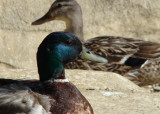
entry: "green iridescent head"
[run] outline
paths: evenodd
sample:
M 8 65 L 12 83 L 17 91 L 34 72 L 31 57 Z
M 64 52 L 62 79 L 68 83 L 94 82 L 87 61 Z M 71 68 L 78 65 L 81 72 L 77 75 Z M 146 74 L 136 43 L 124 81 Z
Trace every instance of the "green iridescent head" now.
M 82 59 L 98 62 L 106 62 L 103 58 L 92 53 L 84 47 L 83 48 L 82 44 L 79 39 L 75 36 L 69 33 L 65 32 L 53 32 L 46 37 L 39 46 L 37 53 L 37 60 L 38 72 L 40 77 L 40 81 L 48 81 L 56 79 L 62 79 L 66 77 L 62 77 L 62 75 L 64 71 L 65 64 L 73 60 L 78 56 Z
M 37 55 L 37 59 L 38 71 L 40 76 L 40 80 L 43 81 L 49 80 L 53 80 L 59 77 L 59 75 L 63 72 L 64 68 L 64 65 L 68 62 L 69 62 L 77 57 L 80 53 L 82 49 L 82 44 L 79 39 L 74 36 L 74 35 L 64 32 L 55 32 L 50 34 L 43 40 L 38 49 Z

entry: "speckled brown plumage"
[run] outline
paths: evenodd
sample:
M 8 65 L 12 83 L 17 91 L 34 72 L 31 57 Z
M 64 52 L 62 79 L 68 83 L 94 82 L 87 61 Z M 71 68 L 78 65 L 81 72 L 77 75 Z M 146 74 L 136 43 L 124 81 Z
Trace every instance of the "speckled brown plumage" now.
M 132 70 L 125 74 L 125 75 L 127 78 L 135 83 L 140 86 L 145 86 L 154 84 L 159 83 L 160 83 L 160 59 L 156 59 L 158 60 L 147 60 L 146 64 L 140 68 L 138 69 Z
M 81 69 L 88 70 L 107 71 L 114 72 L 120 74 L 124 76 L 135 83 L 140 86 L 151 85 L 160 82 L 160 44 L 147 41 L 144 41 L 136 39 L 129 38 L 117 37 L 107 36 L 109 37 L 103 36 L 105 37 L 100 37 L 94 38 L 85 42 L 84 44 L 88 49 L 97 54 L 108 59 L 109 64 L 103 63 L 97 63 L 90 61 L 79 60 L 75 60 L 72 62 L 66 65 L 66 68 L 71 69 Z M 136 63 L 136 59 L 138 59 L 136 64 L 134 64 L 134 59 Z M 98 48 L 99 45 L 103 46 L 102 48 Z M 142 61 L 138 61 L 139 59 Z M 131 63 L 133 60 L 133 64 Z
M 79 38 L 89 50 L 96 54 L 100 55 L 108 60 L 108 64 L 102 63 L 97 63 L 88 61 L 80 60 L 76 60 L 66 65 L 66 68 L 73 69 L 95 70 L 102 71 L 109 71 L 118 73 L 126 77 L 132 81 L 136 82 L 136 84 L 140 85 L 140 86 L 153 84 L 158 83 L 160 83 L 160 81 L 154 81 L 156 80 L 160 80 L 159 70 L 160 52 L 160 44 L 131 38 L 127 38 L 111 36 L 102 36 L 94 38 L 88 39 L 90 40 L 85 41 L 83 35 L 83 26 L 82 13 L 80 5 L 74 0 L 56 0 L 51 6 L 48 12 L 41 18 L 33 22 L 32 25 L 39 25 L 53 20 L 57 20 L 64 21 L 66 24 L 66 32 L 70 32 L 74 34 L 79 37 Z M 131 78 L 130 74 L 134 75 L 135 79 Z M 150 60 L 149 65 L 145 63 Z M 158 61 L 157 64 L 152 64 L 156 62 L 154 61 Z M 140 73 L 135 73 L 134 70 L 135 70 Z M 152 68 L 156 69 L 157 70 L 152 70 Z M 147 73 L 145 69 L 149 69 L 147 71 Z
M 36 109 L 37 108 L 33 109 L 35 105 L 40 106 L 42 106 L 42 114 L 49 114 L 50 112 L 53 114 L 82 114 L 80 113 L 89 114 L 93 114 L 93 110 L 88 102 L 75 86 L 72 83 L 68 82 L 59 82 L 51 83 L 53 82 L 44 83 L 37 81 L 27 81 L 0 79 L 0 113 L 5 114 L 25 113 L 29 113 Z M 13 110 L 5 110 L 5 108 L 7 109 L 7 107 L 13 108 L 12 109 Z M 15 107 L 12 107 L 12 105 L 15 105 Z M 24 105 L 26 106 L 21 106 L 21 105 L 26 104 Z M 24 107 L 27 109 L 23 110 Z M 29 103 L 30 104 L 32 105 L 30 107 Z M 23 96 L 28 95 L 25 97 Z M 22 104 L 20 105 L 17 104 Z

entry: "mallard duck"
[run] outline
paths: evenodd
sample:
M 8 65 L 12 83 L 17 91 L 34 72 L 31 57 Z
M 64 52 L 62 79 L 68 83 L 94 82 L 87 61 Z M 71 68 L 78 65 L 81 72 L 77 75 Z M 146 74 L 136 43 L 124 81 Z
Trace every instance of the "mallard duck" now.
M 65 64 L 71 61 L 77 57 L 80 53 L 82 49 L 82 44 L 78 38 L 71 34 L 63 32 L 56 32 L 50 34 L 43 40 L 38 49 L 37 54 L 37 63 L 40 80 L 18 80 L 4 79 L 0 79 L 0 114 L 27 114 L 94 114 L 91 106 L 84 96 L 80 92 L 76 87 L 65 78 L 64 69 Z
M 82 13 L 81 8 L 78 3 L 74 0 L 56 0 L 51 6 L 48 12 L 41 18 L 33 22 L 32 25 L 38 25 L 54 20 L 60 20 L 65 22 L 66 24 L 66 30 L 64 31 L 70 32 L 74 34 L 80 38 L 80 39 L 88 49 L 96 54 L 101 56 L 107 59 L 109 63 L 97 63 L 90 61 L 86 61 L 78 59 L 68 64 L 67 64 L 66 68 L 73 69 L 95 70 L 102 71 L 109 71 L 113 72 L 118 73 L 124 76 L 137 84 L 137 85 L 142 86 L 158 83 L 160 82 L 160 68 L 159 64 L 160 60 L 160 44 L 131 38 L 127 38 L 111 36 L 104 36 L 88 39 L 90 40 L 84 41 L 83 34 L 83 28 Z

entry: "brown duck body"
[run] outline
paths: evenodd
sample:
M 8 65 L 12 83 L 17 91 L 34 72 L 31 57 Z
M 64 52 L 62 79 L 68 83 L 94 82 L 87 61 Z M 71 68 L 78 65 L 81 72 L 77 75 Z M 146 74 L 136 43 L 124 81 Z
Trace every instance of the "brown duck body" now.
M 33 25 L 37 25 L 45 23 L 52 20 L 60 20 L 65 22 L 66 24 L 66 32 L 70 32 L 78 36 L 85 46 L 86 47 L 94 53 L 99 55 L 107 59 L 109 63 L 97 63 L 89 61 L 81 60 L 77 59 L 72 62 L 67 64 L 66 68 L 71 69 L 97 70 L 100 71 L 109 71 L 121 74 L 132 81 L 141 86 L 153 84 L 158 83 L 156 82 L 160 83 L 160 64 L 159 66 L 160 58 L 160 44 L 152 42 L 129 38 L 110 36 L 104 36 L 88 39 L 90 40 L 84 41 L 83 34 L 83 24 L 81 7 L 79 5 L 75 0 L 56 0 L 51 6 L 49 10 L 43 17 L 32 23 Z
M 78 59 L 71 62 L 66 65 L 66 68 L 71 69 L 81 69 L 88 70 L 107 71 L 114 72 L 120 74 L 124 76 L 138 85 L 141 86 L 151 85 L 160 82 L 160 44 L 152 42 L 135 39 L 129 38 L 118 37 L 108 36 L 109 37 L 103 36 L 105 37 L 98 37 L 88 40 L 84 43 L 85 47 L 86 47 L 93 52 L 107 59 L 108 60 L 108 64 L 104 63 L 96 63 L 91 61 L 87 61 Z M 104 48 L 99 48 L 99 46 L 103 47 Z
M 38 114 L 67 114 L 76 114 L 74 113 L 81 114 L 81 113 L 88 114 L 93 114 L 93 110 L 88 102 L 75 86 L 72 83 L 68 82 L 50 82 L 44 83 L 37 81 L 19 81 L 3 79 L 0 79 L 0 113 L 3 114 L 13 114 L 17 113 L 36 114 L 38 111 Z M 10 109 L 11 110 L 7 110 L 5 109 Z

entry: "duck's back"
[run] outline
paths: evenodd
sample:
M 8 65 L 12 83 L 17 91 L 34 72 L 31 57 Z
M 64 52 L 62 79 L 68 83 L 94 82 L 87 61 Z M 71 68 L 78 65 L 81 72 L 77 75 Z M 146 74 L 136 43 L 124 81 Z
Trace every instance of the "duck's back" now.
M 159 66 L 160 60 L 160 44 L 152 42 L 135 39 L 131 38 L 127 38 L 110 36 L 105 36 L 103 37 L 98 37 L 87 40 L 84 44 L 86 48 L 98 55 L 102 56 L 108 60 L 108 63 L 98 63 L 90 61 L 86 61 L 78 59 L 71 62 L 66 65 L 66 68 L 73 69 L 96 70 L 99 71 L 105 71 L 114 72 L 122 75 L 133 81 L 137 84 L 141 86 L 153 84 L 158 83 L 160 82 L 160 64 Z
M 23 113 L 30 114 L 64 114 L 68 113 L 69 114 L 82 113 L 89 114 L 93 114 L 93 111 L 89 103 L 74 85 L 68 82 L 60 82 L 52 83 L 54 82 L 46 83 L 42 83 L 38 81 L 16 81 L 12 80 L 0 79 L 0 113 L 7 114 Z M 5 83 L 7 82 L 8 84 Z

